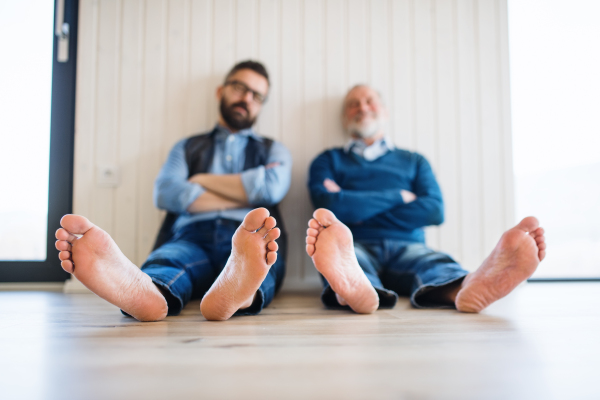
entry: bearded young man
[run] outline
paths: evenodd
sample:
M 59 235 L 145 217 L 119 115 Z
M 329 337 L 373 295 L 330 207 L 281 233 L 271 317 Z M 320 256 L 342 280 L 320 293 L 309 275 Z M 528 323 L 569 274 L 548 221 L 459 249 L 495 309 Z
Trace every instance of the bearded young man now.
M 253 61 L 245 61 L 234 66 L 216 92 L 220 113 L 218 122 L 212 131 L 182 140 L 175 145 L 155 182 L 154 199 L 157 207 L 168 211 L 153 251 L 140 269 L 126 258 L 109 235 L 82 216 L 68 215 L 62 218 L 56 244 L 63 269 L 73 274 L 93 292 L 140 321 L 158 321 L 169 315 L 178 315 L 190 300 L 202 297 L 201 312 L 208 320 L 227 320 L 233 315 L 254 315 L 269 304 L 282 283 L 285 272 L 285 232 L 276 227 L 277 222 L 281 223 L 277 206 L 289 189 L 291 177 L 291 155 L 282 144 L 257 135 L 252 129 L 269 92 L 269 76 L 263 65 Z M 278 244 L 274 241 L 281 236 L 282 247 L 278 258 Z
M 325 151 L 312 162 L 309 175 L 309 189 L 314 206 L 318 208 L 309 222 L 305 249 L 324 279 L 323 302 L 328 308 L 349 307 L 357 313 L 373 313 L 377 308 L 393 308 L 399 295 L 410 296 L 411 304 L 418 308 L 454 308 L 464 312 L 478 312 L 509 293 L 520 283 L 531 276 L 545 255 L 544 231 L 534 217 L 526 217 L 515 227 L 505 232 L 496 247 L 475 272 L 467 272 L 449 256 L 425 247 L 423 227 L 443 223 L 443 204 L 441 192 L 430 165 L 422 155 L 395 148 L 384 129 L 388 115 L 379 94 L 369 86 L 359 84 L 349 91 L 344 101 L 342 120 L 344 128 L 352 138 L 345 147 Z

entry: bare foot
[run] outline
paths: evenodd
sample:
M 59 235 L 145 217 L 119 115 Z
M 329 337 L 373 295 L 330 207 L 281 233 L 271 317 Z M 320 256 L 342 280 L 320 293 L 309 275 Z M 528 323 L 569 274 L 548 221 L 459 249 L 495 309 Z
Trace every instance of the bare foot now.
M 341 305 L 349 305 L 356 313 L 371 313 L 378 309 L 379 301 L 377 293 L 359 265 L 354 250 L 352 233 L 349 228 L 339 221 L 331 211 L 322 208 L 315 211 L 309 223 L 306 240 L 306 251 L 311 258 L 317 270 L 326 278 L 335 294 L 338 301 Z
M 59 256 L 63 269 L 72 274 L 88 288 L 97 295 L 123 310 L 140 321 L 154 321 L 163 319 L 167 315 L 168 307 L 164 297 L 148 275 L 143 272 L 125 257 L 111 237 L 105 231 L 94 225 L 86 217 L 75 215 L 66 215 L 61 220 L 61 228 L 56 231 L 56 248 L 60 251 Z
M 464 312 L 479 312 L 494 302 L 509 294 L 515 287 L 528 278 L 534 273 L 539 263 L 544 259 L 546 252 L 546 247 L 543 228 L 539 228 L 539 221 L 533 217 L 526 217 L 517 226 L 505 232 L 494 250 L 477 270 L 466 277 L 462 283 L 461 288 L 456 297 L 455 303 L 458 310 Z
M 280 235 L 280 228 L 275 228 L 276 222 L 274 218 L 269 216 L 269 212 L 264 208 L 258 208 L 248 213 L 232 239 L 232 249 L 231 254 L 223 270 L 204 297 L 201 303 L 201 312 L 207 320 L 228 320 L 237 310 L 249 307 L 252 303 L 257 291 L 267 275 L 271 265 L 276 263 L 278 246 L 275 241 Z

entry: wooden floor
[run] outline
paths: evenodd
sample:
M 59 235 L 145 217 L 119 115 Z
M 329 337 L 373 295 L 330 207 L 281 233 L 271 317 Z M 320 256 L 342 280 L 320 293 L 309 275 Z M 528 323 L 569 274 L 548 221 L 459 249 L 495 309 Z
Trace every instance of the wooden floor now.
M 180 316 L 156 323 L 140 323 L 120 315 L 117 309 L 92 295 L 69 295 L 47 292 L 0 292 L 0 398 L 5 399 L 294 399 L 600 399 L 600 283 L 535 283 L 522 286 L 514 293 L 479 315 L 463 314 L 450 310 L 414 310 L 404 298 L 394 309 L 367 316 L 323 309 L 316 293 L 282 294 L 258 317 L 235 317 L 227 322 L 207 322 L 200 315 L 198 302 L 191 303 Z

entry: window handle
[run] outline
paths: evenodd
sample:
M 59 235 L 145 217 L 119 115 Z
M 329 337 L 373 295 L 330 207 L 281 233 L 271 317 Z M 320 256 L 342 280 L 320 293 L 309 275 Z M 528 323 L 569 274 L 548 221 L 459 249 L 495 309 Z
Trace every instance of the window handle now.
M 55 27 L 55 34 L 58 38 L 57 55 L 57 61 L 63 63 L 68 62 L 69 56 L 69 39 L 70 29 L 69 24 L 64 22 L 64 14 L 65 0 L 56 0 Z

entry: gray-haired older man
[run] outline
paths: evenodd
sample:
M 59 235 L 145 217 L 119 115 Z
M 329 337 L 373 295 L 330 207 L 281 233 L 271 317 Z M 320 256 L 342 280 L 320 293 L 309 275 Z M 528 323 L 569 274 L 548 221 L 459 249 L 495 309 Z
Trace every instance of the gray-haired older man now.
M 439 187 L 428 161 L 419 154 L 395 148 L 390 139 L 386 137 L 384 128 L 388 115 L 379 95 L 372 87 L 358 84 L 346 94 L 343 109 L 343 126 L 352 139 L 345 147 L 325 151 L 312 162 L 309 175 L 309 191 L 316 210 L 309 224 L 306 240 L 306 250 L 324 279 L 323 303 L 328 307 L 349 307 L 357 313 L 372 313 L 379 307 L 394 307 L 398 295 L 408 295 L 414 307 L 452 307 L 464 312 L 479 312 L 493 302 L 505 296 L 533 273 L 545 255 L 544 232 L 535 217 L 527 217 L 513 228 L 505 232 L 495 248 L 474 273 L 468 273 L 448 255 L 429 249 L 425 244 L 423 228 L 429 225 L 440 225 L 443 221 L 443 202 Z

